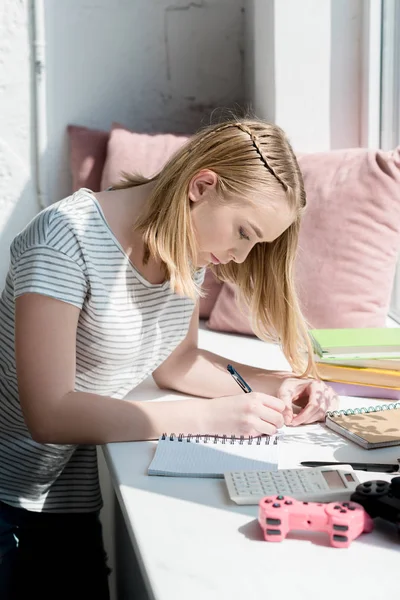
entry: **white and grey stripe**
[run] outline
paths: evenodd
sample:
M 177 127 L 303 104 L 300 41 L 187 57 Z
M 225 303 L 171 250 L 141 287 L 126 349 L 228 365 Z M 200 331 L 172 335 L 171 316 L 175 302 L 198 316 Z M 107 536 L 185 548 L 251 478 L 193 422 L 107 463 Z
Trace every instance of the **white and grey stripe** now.
M 56 512 L 87 512 L 101 508 L 95 446 L 41 444 L 32 440 L 21 413 L 16 376 L 14 345 L 14 301 L 18 296 L 31 292 L 47 295 L 81 308 L 76 341 L 76 390 L 122 398 L 161 364 L 186 335 L 194 306 L 193 300 L 173 294 L 168 282 L 158 285 L 148 283 L 131 263 L 111 231 L 95 198 L 89 190 L 81 189 L 73 195 L 47 208 L 34 218 L 12 243 L 10 268 L 0 302 L 0 499 L 14 506 L 21 506 L 30 510 Z M 204 270 L 195 274 L 196 283 L 202 283 Z

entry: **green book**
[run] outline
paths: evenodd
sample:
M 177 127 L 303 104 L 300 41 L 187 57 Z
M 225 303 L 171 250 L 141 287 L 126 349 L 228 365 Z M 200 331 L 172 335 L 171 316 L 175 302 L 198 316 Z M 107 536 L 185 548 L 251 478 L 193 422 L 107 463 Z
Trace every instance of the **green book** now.
M 355 358 L 371 358 L 375 357 L 396 358 L 400 358 L 400 328 L 349 328 L 347 329 L 314 329 L 309 331 L 315 354 L 324 358 L 336 358 L 340 357 Z

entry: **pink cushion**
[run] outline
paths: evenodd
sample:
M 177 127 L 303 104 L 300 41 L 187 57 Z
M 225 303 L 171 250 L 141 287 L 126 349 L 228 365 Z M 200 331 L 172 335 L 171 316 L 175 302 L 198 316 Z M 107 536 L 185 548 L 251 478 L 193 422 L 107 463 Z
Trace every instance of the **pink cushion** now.
M 105 131 L 74 125 L 69 125 L 67 129 L 69 140 L 69 146 L 70 166 L 72 178 L 72 190 L 73 192 L 82 187 L 85 187 L 96 192 L 101 190 L 101 179 L 107 152 L 107 146 L 109 133 Z
M 203 290 L 206 294 L 206 296 L 200 299 L 200 318 L 207 319 L 211 314 L 211 312 L 222 289 L 223 283 L 217 279 L 214 275 L 211 270 L 207 269 L 206 272 L 204 281 L 202 286 Z
M 311 326 L 315 328 L 348 327 L 380 327 L 385 326 L 400 243 L 400 147 L 392 152 L 387 152 L 362 149 L 341 150 L 315 154 L 302 155 L 299 159 L 304 178 L 307 195 L 308 205 L 301 227 L 298 254 L 296 262 L 296 281 L 303 313 Z M 225 284 L 212 311 L 208 324 L 211 329 L 248 333 L 252 332 L 248 319 L 237 309 L 229 285 Z
M 103 190 L 120 180 L 122 172 L 135 173 L 150 177 L 157 173 L 171 156 L 175 152 L 187 141 L 188 137 L 169 134 L 149 134 L 132 132 L 119 124 L 113 123 L 107 147 L 107 158 L 104 166 L 101 184 Z

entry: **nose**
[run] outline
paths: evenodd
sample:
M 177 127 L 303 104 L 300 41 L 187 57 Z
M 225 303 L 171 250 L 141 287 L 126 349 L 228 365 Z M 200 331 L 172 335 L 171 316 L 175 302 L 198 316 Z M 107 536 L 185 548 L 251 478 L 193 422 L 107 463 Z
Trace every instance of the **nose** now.
M 234 248 L 229 254 L 231 258 L 235 263 L 240 264 L 244 262 L 248 255 L 252 247 L 251 245 L 250 247 L 239 249 L 241 250 Z

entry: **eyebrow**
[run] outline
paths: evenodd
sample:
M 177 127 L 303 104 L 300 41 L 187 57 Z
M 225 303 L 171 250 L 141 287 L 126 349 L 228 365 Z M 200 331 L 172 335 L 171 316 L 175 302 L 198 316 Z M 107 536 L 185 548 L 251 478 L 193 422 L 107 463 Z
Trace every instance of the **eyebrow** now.
M 261 230 L 258 227 L 252 223 L 248 221 L 248 223 L 252 228 L 256 234 L 259 239 L 262 239 L 263 237 Z

